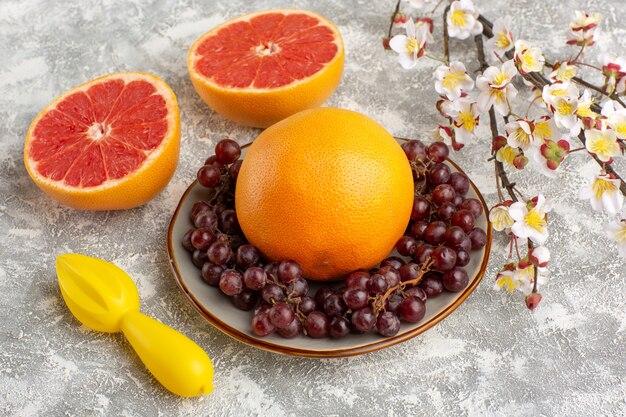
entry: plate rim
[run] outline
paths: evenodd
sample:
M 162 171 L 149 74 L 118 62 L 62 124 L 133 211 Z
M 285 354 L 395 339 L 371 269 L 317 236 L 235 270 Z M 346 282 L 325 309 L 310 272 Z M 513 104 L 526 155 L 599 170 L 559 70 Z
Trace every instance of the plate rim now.
M 475 289 L 482 280 L 488 264 L 491 253 L 492 235 L 492 226 L 488 216 L 489 209 L 482 195 L 468 175 L 470 184 L 482 205 L 487 222 L 487 242 L 485 246 L 485 253 L 479 270 L 474 278 L 453 303 L 434 316 L 428 321 L 410 331 L 361 346 L 328 350 L 290 348 L 277 344 L 256 339 L 222 321 L 217 316 L 206 310 L 185 285 L 180 272 L 173 247 L 173 229 L 183 204 L 197 183 L 197 179 L 190 184 L 181 197 L 173 213 L 168 226 L 167 239 L 167 251 L 169 263 L 175 281 L 185 297 L 198 313 L 213 326 L 227 335 L 247 345 L 267 351 L 292 356 L 314 358 L 333 358 L 346 357 L 364 354 L 387 348 L 411 339 L 428 330 L 443 320 L 459 307 Z M 446 162 L 450 164 L 460 172 L 464 174 L 466 173 L 454 162 L 447 158 Z M 244 148 L 250 146 L 252 141 L 240 147 Z M 394 137 L 395 139 L 405 141 L 409 139 Z

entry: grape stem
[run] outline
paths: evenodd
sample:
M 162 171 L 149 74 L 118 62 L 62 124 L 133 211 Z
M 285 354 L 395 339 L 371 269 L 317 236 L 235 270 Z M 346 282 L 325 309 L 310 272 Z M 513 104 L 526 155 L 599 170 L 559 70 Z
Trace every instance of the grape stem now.
M 422 279 L 425 273 L 430 271 L 434 261 L 430 258 L 421 265 L 417 278 L 399 283 L 399 284 L 388 289 L 385 293 L 376 295 L 373 299 L 372 306 L 373 306 L 374 314 L 378 316 L 380 312 L 385 310 L 385 302 L 391 294 L 397 291 L 403 291 L 405 287 L 412 285 L 417 285 Z

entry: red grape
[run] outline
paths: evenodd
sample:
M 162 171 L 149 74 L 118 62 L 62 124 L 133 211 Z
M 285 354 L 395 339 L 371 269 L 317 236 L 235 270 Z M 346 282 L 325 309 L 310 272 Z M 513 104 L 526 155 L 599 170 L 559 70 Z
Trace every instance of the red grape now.
M 198 268 L 202 268 L 204 264 L 204 263 L 208 261 L 207 252 L 203 250 L 197 249 L 193 251 L 192 258 L 192 263 Z
M 246 269 L 257 264 L 260 259 L 260 254 L 257 248 L 250 244 L 244 244 L 239 247 L 235 255 L 235 260 L 238 266 L 242 268 L 242 269 Z
M 376 325 L 378 333 L 385 337 L 389 337 L 393 336 L 399 332 L 400 326 L 400 320 L 397 315 L 390 311 L 385 311 L 379 315 L 376 321 Z
M 426 294 L 422 288 L 418 286 L 414 286 L 405 290 L 405 294 L 408 296 L 412 296 L 417 298 L 423 301 L 424 302 L 426 302 L 427 298 Z
M 414 279 L 418 278 L 419 274 L 420 268 L 417 264 L 411 262 L 406 264 L 400 269 L 400 273 L 401 281 L 404 282 L 414 280 Z
M 441 221 L 432 221 L 427 227 L 424 232 L 424 239 L 429 243 L 433 245 L 437 245 L 444 242 L 444 238 L 447 227 L 445 223 Z
M 182 245 L 187 251 L 192 252 L 196 249 L 193 245 L 191 241 L 191 236 L 193 232 L 196 229 L 189 229 L 184 235 L 182 239 Z
M 398 270 L 404 265 L 404 261 L 400 257 L 394 256 L 390 256 L 382 261 L 380 264 L 380 267 L 390 266 L 395 269 Z
M 413 296 L 409 296 L 402 301 L 398 307 L 397 312 L 400 319 L 407 322 L 416 323 L 420 321 L 424 317 L 426 309 L 423 301 Z
M 429 223 L 427 223 L 423 221 L 417 221 L 415 222 L 414 222 L 411 228 L 411 235 L 417 239 L 423 239 L 424 237 L 424 233 Z
M 287 293 L 291 296 L 296 297 L 300 297 L 304 295 L 308 292 L 308 288 L 309 288 L 307 280 L 303 278 L 299 278 L 294 280 L 287 284 Z
M 266 285 L 267 275 L 263 268 L 257 267 L 250 267 L 244 272 L 243 277 L 246 287 L 252 290 L 260 290 Z
M 292 338 L 296 336 L 302 332 L 302 326 L 299 320 L 296 317 L 287 327 L 283 328 L 278 328 L 277 333 L 282 337 L 287 339 Z
M 378 269 L 375 273 L 382 275 L 386 280 L 389 287 L 394 287 L 400 283 L 400 276 L 399 271 L 394 268 L 390 266 L 386 266 Z
M 382 275 L 378 274 L 372 275 L 367 284 L 367 292 L 374 294 L 384 293 L 389 287 L 386 279 Z M 353 307 L 346 301 L 349 307 L 355 309 L 365 307 L 365 304 L 358 307 Z M 366 298 L 366 305 L 367 303 L 367 296 Z
M 221 241 L 217 241 L 210 245 L 207 251 L 208 259 L 213 263 L 217 265 L 224 265 L 230 260 L 231 256 L 231 249 L 229 244 L 225 242 Z
M 317 310 L 310 313 L 306 318 L 304 322 L 304 328 L 308 336 L 315 338 L 319 338 L 326 337 L 329 333 L 330 322 L 328 317 L 323 313 Z
M 221 174 L 220 169 L 214 166 L 210 165 L 205 165 L 198 170 L 197 175 L 198 182 L 203 186 L 207 188 L 213 188 L 217 187 L 220 183 L 221 179 Z
M 468 210 L 473 214 L 475 218 L 477 218 L 481 216 L 483 212 L 483 207 L 479 200 L 478 200 L 474 198 L 468 198 L 470 199 L 466 199 L 460 204 L 459 208 Z
M 413 203 L 411 215 L 411 219 L 415 221 L 427 219 L 430 214 L 431 207 L 430 206 L 430 202 L 425 197 L 421 196 L 416 196 Z
M 275 329 L 274 325 L 270 321 L 268 313 L 264 312 L 259 312 L 253 316 L 251 323 L 251 328 L 252 332 L 258 336 L 263 337 L 273 333 Z
M 474 228 L 475 220 L 474 215 L 470 211 L 465 209 L 461 209 L 454 214 L 451 219 L 451 223 L 456 226 L 460 227 L 465 233 L 469 233 Z
M 317 309 L 317 305 L 314 299 L 310 297 L 306 296 L 301 299 L 299 306 L 300 312 L 305 315 L 307 315 L 311 312 Z
M 451 174 L 451 175 L 448 183 L 452 186 L 457 194 L 463 196 L 468 192 L 470 184 L 468 179 L 466 175 L 460 172 L 455 172 Z
M 467 273 L 464 268 L 459 267 L 455 267 L 445 273 L 442 278 L 442 283 L 446 290 L 452 292 L 456 292 L 460 291 L 466 287 L 469 282 L 469 278 Z
M 345 282 L 347 287 L 358 287 L 364 289 L 366 288 L 368 280 L 370 279 L 370 274 L 365 271 L 354 271 L 348 275 Z
M 281 261 L 278 268 L 278 276 L 282 281 L 287 283 L 302 277 L 302 270 L 300 266 L 296 261 L 291 260 Z
M 242 274 L 235 270 L 225 270 L 221 275 L 219 285 L 220 288 L 224 294 L 231 296 L 241 293 L 244 287 L 243 279 Z
M 196 215 L 193 220 L 195 226 L 199 228 L 206 228 L 213 229 L 217 228 L 218 224 L 218 217 L 216 213 L 210 210 L 203 210 Z
M 295 317 L 295 313 L 290 305 L 284 302 L 280 302 L 273 305 L 269 312 L 269 317 L 272 324 L 277 328 L 286 328 L 293 321 Z
M 190 239 L 193 246 L 197 249 L 204 251 L 206 251 L 209 247 L 215 240 L 215 235 L 210 229 L 206 228 L 198 228 L 192 232 Z
M 233 181 L 236 181 L 241 167 L 243 161 L 241 160 L 237 160 L 230 166 L 228 172 Z
M 420 245 L 416 251 L 415 256 L 414 258 L 417 263 L 421 264 L 425 262 L 432 254 L 435 248 L 432 245 L 425 243 L 421 245 Z
M 437 163 L 432 166 L 427 172 L 427 178 L 429 183 L 434 186 L 441 184 L 447 183 L 449 180 L 451 174 L 450 169 L 446 164 Z
M 439 206 L 437 210 L 437 214 L 440 220 L 444 221 L 448 221 L 457 210 L 457 208 L 453 203 L 449 202 L 444 202 Z
M 367 291 L 361 288 L 357 287 L 349 287 L 343 294 L 343 300 L 349 309 L 356 310 L 367 306 L 369 299 Z M 370 280 L 377 276 L 386 286 L 386 282 L 382 276 L 378 275 L 374 275 Z M 331 298 L 329 297 L 326 301 L 327 301 Z
M 239 230 L 239 225 L 235 210 L 233 209 L 226 209 L 219 214 L 219 226 L 221 231 L 227 234 L 236 234 Z
M 432 192 L 432 200 L 435 204 L 440 205 L 447 202 L 451 203 L 456 195 L 456 193 L 454 189 L 451 185 L 447 184 L 438 184 Z
M 336 316 L 331 319 L 329 328 L 330 336 L 336 339 L 344 337 L 348 335 L 350 331 L 349 321 L 344 317 Z
M 252 310 L 258 299 L 257 293 L 248 289 L 244 289 L 241 293 L 237 294 L 232 297 L 232 301 L 235 306 L 236 307 L 241 310 L 246 311 Z
M 477 250 L 485 246 L 487 241 L 487 236 L 484 230 L 479 228 L 475 228 L 469 233 L 469 237 L 471 241 L 471 250 Z
M 371 330 L 374 326 L 376 322 L 376 317 L 370 307 L 366 307 L 352 312 L 351 320 L 352 324 L 357 331 L 363 332 L 367 332 Z
M 447 145 L 442 142 L 438 141 L 429 145 L 427 150 L 427 154 L 430 160 L 434 162 L 440 163 L 444 161 L 448 157 L 449 153 L 449 149 Z
M 412 256 L 417 248 L 417 243 L 415 239 L 411 237 L 407 236 L 402 236 L 398 241 L 396 245 L 396 249 L 400 255 L 405 256 Z
M 261 291 L 261 296 L 264 301 L 270 304 L 274 302 L 278 302 L 282 301 L 286 298 L 284 293 L 282 289 L 278 285 L 274 284 L 267 284 Z
M 444 238 L 446 246 L 454 248 L 461 244 L 464 239 L 466 235 L 464 231 L 460 227 L 456 226 L 452 226 L 446 230 Z
M 334 292 L 331 288 L 327 287 L 322 287 L 317 290 L 317 291 L 314 298 L 316 303 L 320 308 L 323 306 L 325 301 L 327 297 L 334 293 Z
M 230 139 L 226 139 L 219 141 L 215 148 L 215 155 L 218 161 L 224 164 L 230 164 L 234 162 L 238 159 L 241 154 L 241 149 L 239 145 L 234 141 Z
M 461 267 L 465 266 L 469 263 L 470 259 L 470 254 L 466 251 L 461 249 L 457 251 L 457 260 L 455 266 L 457 266 Z
M 426 147 L 421 141 L 417 140 L 411 140 L 403 143 L 401 146 L 405 153 L 407 157 L 410 161 L 415 161 L 419 159 L 425 160 L 427 155 L 426 151 Z
M 210 262 L 205 262 L 203 266 L 202 265 L 201 275 L 204 281 L 208 284 L 212 286 L 218 286 L 220 281 L 221 275 L 223 271 L 223 266 L 216 265 Z
M 323 304 L 323 309 L 326 314 L 330 317 L 342 315 L 344 314 L 347 308 L 341 296 L 337 294 L 330 294 L 325 300 Z
M 452 249 L 448 247 L 444 246 L 436 247 L 430 257 L 433 259 L 433 267 L 440 271 L 446 271 L 451 269 L 455 266 L 456 260 L 456 252 Z
M 420 287 L 424 290 L 428 298 L 434 298 L 440 295 L 443 291 L 443 285 L 441 281 L 441 273 L 434 273 L 426 274 L 420 283 Z

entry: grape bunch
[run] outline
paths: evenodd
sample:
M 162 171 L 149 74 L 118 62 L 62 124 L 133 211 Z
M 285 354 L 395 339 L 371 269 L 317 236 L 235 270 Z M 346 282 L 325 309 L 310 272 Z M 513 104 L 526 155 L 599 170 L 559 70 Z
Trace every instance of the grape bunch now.
M 215 154 L 208 158 L 197 174 L 198 182 L 208 190 L 207 198 L 193 205 L 191 217 L 194 227 L 184 235 L 182 245 L 191 254 L 194 265 L 200 269 L 202 280 L 230 297 L 235 308 L 252 312 L 251 331 L 261 337 L 274 333 L 288 339 L 303 334 L 315 338 L 341 338 L 351 334 L 360 334 L 374 330 L 386 338 L 398 333 L 402 322 L 417 323 L 425 316 L 427 299 L 437 297 L 445 291 L 458 292 L 468 286 L 469 278 L 464 268 L 469 263 L 471 251 L 482 248 L 486 243 L 487 237 L 484 231 L 475 227 L 476 218 L 482 215 L 482 206 L 478 200 L 464 197 L 469 189 L 469 181 L 464 174 L 454 173 L 443 163 L 448 155 L 448 147 L 439 141 L 428 146 L 415 140 L 405 142 L 402 146 L 412 166 L 416 191 L 410 221 L 405 234 L 397 241 L 396 250 L 402 256 L 390 256 L 370 271 L 355 271 L 348 275 L 340 288 L 321 287 L 313 295 L 299 265 L 295 260 L 272 261 L 265 259 L 257 248 L 248 243 L 239 226 L 234 206 L 235 183 L 241 166 L 241 149 L 236 142 L 226 138 L 217 144 Z

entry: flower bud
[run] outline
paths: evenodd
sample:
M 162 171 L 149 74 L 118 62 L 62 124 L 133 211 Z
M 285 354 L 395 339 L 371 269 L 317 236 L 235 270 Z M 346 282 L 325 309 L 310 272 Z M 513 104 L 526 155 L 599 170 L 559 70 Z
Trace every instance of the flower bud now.
M 520 170 L 524 168 L 527 164 L 528 163 L 528 159 L 526 156 L 522 155 L 518 155 L 514 158 L 513 163 L 513 164 L 516 168 Z
M 539 246 L 533 248 L 529 250 L 528 258 L 532 264 L 538 267 L 546 267 L 550 258 L 550 253 L 548 249 L 544 246 Z
M 390 38 L 388 37 L 383 37 L 382 40 L 382 44 L 384 48 L 388 50 L 391 49 L 389 44 L 390 42 Z
M 538 306 L 542 299 L 542 295 L 539 293 L 531 293 L 525 298 L 525 302 L 528 309 L 532 312 L 534 311 L 537 306 Z

